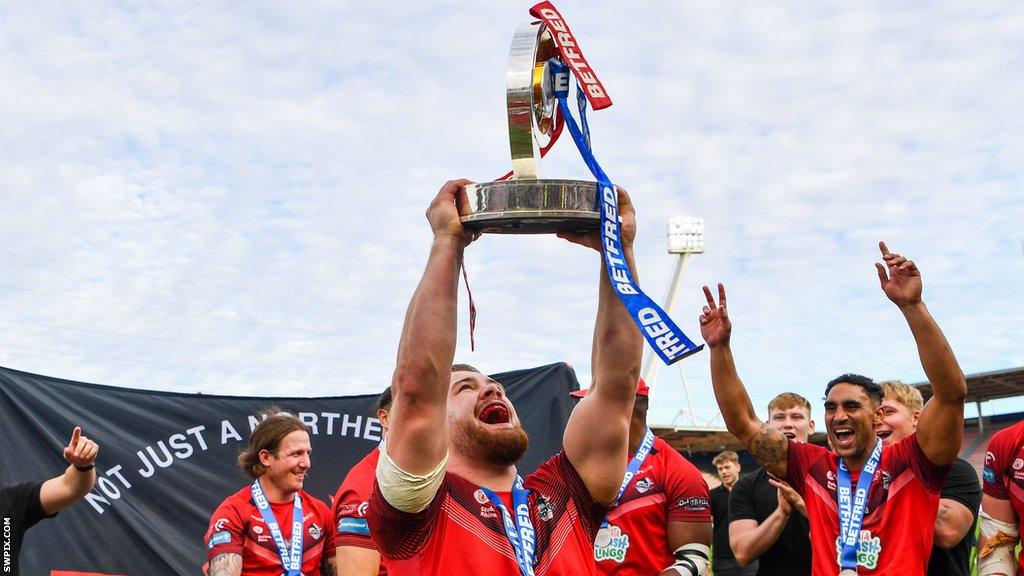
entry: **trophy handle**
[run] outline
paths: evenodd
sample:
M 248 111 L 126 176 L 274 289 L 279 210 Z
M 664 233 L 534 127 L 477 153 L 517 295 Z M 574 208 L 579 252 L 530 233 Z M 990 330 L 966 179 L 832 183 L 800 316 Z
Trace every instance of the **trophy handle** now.
M 557 119 L 558 107 L 550 82 L 548 59 L 559 55 L 551 34 L 541 21 L 519 25 L 511 43 L 507 72 L 507 106 L 510 147 L 514 179 L 538 179 L 541 175 L 541 160 L 540 149 L 549 143 Z

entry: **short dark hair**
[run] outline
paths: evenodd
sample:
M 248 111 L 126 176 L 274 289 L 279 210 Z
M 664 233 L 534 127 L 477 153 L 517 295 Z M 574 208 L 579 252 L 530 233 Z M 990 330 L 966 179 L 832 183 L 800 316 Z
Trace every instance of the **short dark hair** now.
M 376 401 L 376 411 L 385 410 L 389 409 L 393 399 L 392 390 L 390 386 L 389 386 L 379 395 Z
M 881 385 L 873 381 L 872 379 L 862 375 L 851 373 L 847 373 L 833 379 L 827 384 L 825 392 L 826 397 L 834 386 L 838 384 L 848 384 L 861 387 L 866 395 L 877 405 L 881 405 L 884 395 L 884 391 Z
M 260 415 L 265 418 L 252 430 L 247 448 L 239 454 L 237 461 L 238 465 L 245 473 L 254 478 L 258 478 L 266 472 L 266 468 L 260 460 L 259 455 L 262 450 L 266 450 L 271 453 L 276 455 L 279 449 L 281 441 L 289 434 L 296 431 L 303 431 L 308 433 L 308 428 L 300 419 L 293 415 L 282 411 L 276 407 L 270 407 L 263 410 Z

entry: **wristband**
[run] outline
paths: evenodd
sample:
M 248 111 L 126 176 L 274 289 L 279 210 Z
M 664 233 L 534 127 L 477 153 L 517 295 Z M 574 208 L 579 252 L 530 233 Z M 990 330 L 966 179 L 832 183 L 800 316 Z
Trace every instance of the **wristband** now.
M 87 472 L 92 470 L 95 468 L 95 464 L 93 463 L 86 466 L 82 466 L 74 465 L 74 468 L 80 472 Z

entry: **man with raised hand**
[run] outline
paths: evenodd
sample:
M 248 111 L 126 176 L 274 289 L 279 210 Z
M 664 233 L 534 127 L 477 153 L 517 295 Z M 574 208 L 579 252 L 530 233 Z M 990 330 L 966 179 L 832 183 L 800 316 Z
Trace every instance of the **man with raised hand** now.
M 63 450 L 63 457 L 69 464 L 62 475 L 44 481 L 19 483 L 0 487 L 0 521 L 3 527 L 3 535 L 1 545 L 3 552 L 3 563 L 0 567 L 0 573 L 19 575 L 19 554 L 25 532 L 43 519 L 55 516 L 58 512 L 84 497 L 93 487 L 96 477 L 94 468 L 99 447 L 95 442 L 81 435 L 81 427 L 74 427 L 68 444 Z
M 724 286 L 720 284 L 718 305 L 708 287 L 704 287 L 707 303 L 700 319 L 703 337 L 711 349 L 711 374 L 717 402 L 730 432 L 743 442 L 767 471 L 785 480 L 803 497 L 810 517 L 813 575 L 821 576 L 924 574 L 931 549 L 940 488 L 960 449 L 963 429 L 963 407 L 967 383 L 944 336 L 923 302 L 921 276 L 915 264 L 879 243 L 885 265 L 875 264 L 883 292 L 902 312 L 915 339 L 922 365 L 935 394 L 923 408 L 916 433 L 887 448 L 875 435 L 875 427 L 881 420 L 882 387 L 866 377 L 848 373 L 829 382 L 825 391 L 825 426 L 835 453 L 818 446 L 795 442 L 758 419 L 737 372 L 729 345 L 731 331 Z
M 928 576 L 968 576 L 970 572 L 970 556 L 973 545 L 973 529 L 976 523 L 982 496 L 978 475 L 971 463 L 957 457 L 941 489 L 939 506 L 934 529 L 934 543 L 928 567 Z M 881 383 L 884 395 L 882 405 L 883 418 L 875 432 L 885 446 L 891 446 L 914 433 L 923 407 L 923 398 L 919 390 L 899 381 L 887 381 Z
M 803 504 L 802 500 L 787 486 L 782 485 L 763 468 L 754 473 L 745 475 L 737 481 L 729 495 L 729 538 L 736 561 L 745 566 L 758 561 L 757 576 L 809 576 L 811 572 L 811 556 L 808 519 L 799 509 Z M 769 402 L 767 425 L 792 440 L 805 444 L 814 432 L 814 422 L 811 416 L 811 404 L 807 399 L 797 393 L 783 392 Z
M 689 576 L 693 569 L 686 564 L 691 549 L 708 551 L 711 541 L 710 495 L 707 484 L 696 467 L 662 439 L 655 436 L 648 426 L 649 388 L 642 378 L 638 381 L 629 432 L 629 453 L 626 477 L 619 489 L 619 495 L 596 538 L 593 552 L 599 574 L 606 576 L 639 574 L 656 575 L 680 562 L 677 570 L 669 574 Z M 589 390 L 582 390 L 571 393 L 572 397 L 583 398 Z
M 212 514 L 205 538 L 209 563 L 204 568 L 209 576 L 331 576 L 334 572 L 331 562 L 334 558 L 334 534 L 330 510 L 326 504 L 302 489 L 311 465 L 311 446 L 308 428 L 298 417 L 271 407 L 264 412 L 264 417 L 251 432 L 247 447 L 236 459 L 241 470 L 253 479 L 252 483 L 226 498 Z
M 446 182 L 426 212 L 434 237 L 424 274 L 408 308 L 392 382 L 393 398 L 388 435 L 379 458 L 368 516 L 370 532 L 392 575 L 465 576 L 482 574 L 594 575 L 593 542 L 610 504 L 614 501 L 626 469 L 629 423 L 642 350 L 641 336 L 602 268 L 593 345 L 591 391 L 572 412 L 563 436 L 563 449 L 523 481 L 515 468 L 529 441 L 501 384 L 465 364 L 452 365 L 456 343 L 458 276 L 464 250 L 477 235 L 463 228 L 458 216 L 466 209 L 465 180 Z M 618 200 L 624 257 L 633 270 L 634 212 L 627 193 L 619 189 Z M 595 234 L 558 234 L 567 240 L 600 250 L 599 235 Z
M 387 576 L 387 570 L 376 547 L 372 541 L 366 518 L 369 497 L 372 492 L 375 476 L 375 470 L 380 454 L 379 445 L 369 453 L 349 471 L 336 492 L 332 505 L 332 512 L 336 533 L 336 576 Z M 386 438 L 389 426 L 388 417 L 392 400 L 392 393 L 390 387 L 382 392 L 376 401 L 376 416 L 382 426 L 382 438 Z
M 978 576 L 1024 576 L 1024 552 L 1015 557 L 1020 539 L 1021 520 L 1024 516 L 1024 420 L 994 434 L 988 445 L 983 472 L 983 494 L 981 507 Z

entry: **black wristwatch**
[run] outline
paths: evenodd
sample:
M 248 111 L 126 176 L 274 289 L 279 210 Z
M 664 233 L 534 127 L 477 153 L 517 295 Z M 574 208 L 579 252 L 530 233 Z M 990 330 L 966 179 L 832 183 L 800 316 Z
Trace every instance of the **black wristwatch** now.
M 87 472 L 92 470 L 96 467 L 94 463 L 87 466 L 81 467 L 83 466 L 74 465 L 75 469 L 79 471 L 80 472 Z

